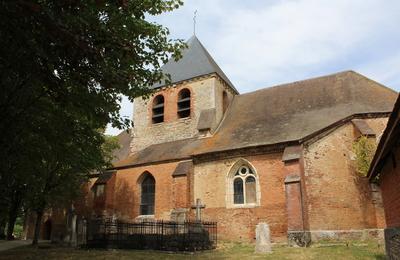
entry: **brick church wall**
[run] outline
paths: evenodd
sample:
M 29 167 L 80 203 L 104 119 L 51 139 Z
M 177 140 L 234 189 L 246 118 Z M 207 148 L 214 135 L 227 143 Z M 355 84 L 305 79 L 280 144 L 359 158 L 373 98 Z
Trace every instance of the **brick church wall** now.
M 380 179 L 380 185 L 382 192 L 383 202 L 385 210 L 387 227 L 390 228 L 400 227 L 400 193 L 399 189 L 400 179 L 400 168 L 399 164 L 400 160 L 400 148 L 398 147 L 394 152 L 395 160 L 397 165 L 395 167 L 393 164 L 393 160 L 389 157 L 386 161 L 384 167 L 381 171 L 382 173 Z
M 187 177 L 178 177 L 174 179 L 172 175 L 178 163 L 176 161 L 171 163 L 158 164 L 119 170 L 116 174 L 116 176 L 113 211 L 108 213 L 114 214 L 121 219 L 126 220 L 132 220 L 140 215 L 139 209 L 140 207 L 140 178 L 144 172 L 149 172 L 155 178 L 155 218 L 169 220 L 172 209 L 182 207 L 187 205 L 187 185 L 188 187 Z
M 194 193 L 192 204 L 196 198 L 200 198 L 206 206 L 203 213 L 203 219 L 217 221 L 218 223 L 218 234 L 221 239 L 249 241 L 254 241 L 255 235 L 255 226 L 260 222 L 267 222 L 270 226 L 273 242 L 286 241 L 287 220 L 285 204 L 284 177 L 284 166 L 281 160 L 282 153 L 261 155 L 206 162 L 195 164 L 194 175 Z M 259 184 L 261 195 L 259 206 L 246 208 L 232 208 L 232 205 L 228 205 L 227 198 L 227 175 L 234 164 L 241 158 L 249 161 L 256 170 L 259 178 Z
M 308 202 L 307 207 L 310 231 L 333 230 L 349 230 L 383 228 L 384 224 L 384 217 L 381 204 L 374 199 L 372 191 L 367 179 L 358 175 L 355 170 L 355 155 L 352 150 L 352 146 L 353 142 L 359 134 L 351 123 L 347 123 L 326 136 L 321 138 L 307 146 L 304 150 L 304 171 Z M 375 132 L 379 138 L 386 124 L 388 118 L 379 118 L 377 119 L 368 119 L 367 123 Z

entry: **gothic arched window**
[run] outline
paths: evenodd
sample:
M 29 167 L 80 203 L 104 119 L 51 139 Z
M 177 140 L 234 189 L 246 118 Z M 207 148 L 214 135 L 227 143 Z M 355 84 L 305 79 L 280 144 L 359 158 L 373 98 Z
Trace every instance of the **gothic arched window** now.
M 140 214 L 143 215 L 154 215 L 155 195 L 155 181 L 154 177 L 150 174 L 146 173 L 141 183 L 141 195 Z
M 254 168 L 245 160 L 241 159 L 232 167 L 230 172 L 228 175 L 228 189 L 227 206 L 233 207 L 242 205 L 243 206 L 254 206 L 259 205 L 259 195 L 258 178 Z
M 152 122 L 153 124 L 160 123 L 164 121 L 164 97 L 161 95 L 159 95 L 155 97 L 153 101 L 152 114 Z
M 177 110 L 178 118 L 183 118 L 190 117 L 191 111 L 191 94 L 189 89 L 183 89 L 178 93 Z

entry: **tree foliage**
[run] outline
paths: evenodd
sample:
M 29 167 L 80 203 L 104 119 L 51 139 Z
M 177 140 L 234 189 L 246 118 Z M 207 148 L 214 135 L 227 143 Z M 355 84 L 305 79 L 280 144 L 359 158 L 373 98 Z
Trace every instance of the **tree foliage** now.
M 376 144 L 375 139 L 369 138 L 366 136 L 360 136 L 353 144 L 353 150 L 356 155 L 356 167 L 357 171 L 360 175 L 364 177 L 367 176 L 368 171 L 372 160 L 376 150 Z
M 119 115 L 121 96 L 125 95 L 132 99 L 137 96 L 151 94 L 149 86 L 163 78 L 160 67 L 171 55 L 176 58 L 180 57 L 180 50 L 184 45 L 181 40 L 170 40 L 168 28 L 147 21 L 145 17 L 174 10 L 182 4 L 180 0 L 78 0 L 68 1 L 46 0 L 0 1 L 0 90 L 0 131 L 2 135 L 0 139 L 0 188 L 3 193 L 0 202 L 0 208 L 8 208 L 7 213 L 0 212 L 0 226 L 4 221 L 5 215 L 9 215 L 8 222 L 15 221 L 17 212 L 23 205 L 39 212 L 52 205 L 71 198 L 89 172 L 106 166 L 110 159 L 109 145 L 99 129 L 104 129 L 109 122 L 115 127 L 126 128 L 130 127 L 130 120 Z
M 103 158 L 105 158 L 105 162 L 109 165 L 111 165 L 112 162 L 115 158 L 114 153 L 113 153 L 115 150 L 120 148 L 120 144 L 117 136 L 106 135 L 105 138 L 105 140 L 102 146 Z

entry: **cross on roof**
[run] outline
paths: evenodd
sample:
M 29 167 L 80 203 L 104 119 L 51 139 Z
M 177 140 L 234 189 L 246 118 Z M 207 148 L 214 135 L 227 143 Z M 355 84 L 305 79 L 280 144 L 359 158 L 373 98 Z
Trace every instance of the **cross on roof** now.
M 197 10 L 194 11 L 193 24 L 193 35 L 196 35 L 196 22 Z
M 201 204 L 201 200 L 198 198 L 196 200 L 196 204 L 191 206 L 192 209 L 196 209 L 196 221 L 201 221 L 201 209 L 204 209 L 205 207 L 206 206 Z

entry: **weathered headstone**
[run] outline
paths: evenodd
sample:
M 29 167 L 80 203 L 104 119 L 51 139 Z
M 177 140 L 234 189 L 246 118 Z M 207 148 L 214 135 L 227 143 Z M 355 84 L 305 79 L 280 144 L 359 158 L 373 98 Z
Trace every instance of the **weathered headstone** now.
M 270 253 L 272 252 L 271 248 L 270 231 L 269 225 L 266 223 L 259 223 L 256 227 L 256 241 L 255 252 L 258 253 Z
M 171 220 L 177 222 L 181 223 L 186 221 L 187 219 L 186 217 L 188 209 L 184 208 L 176 208 L 171 211 Z

